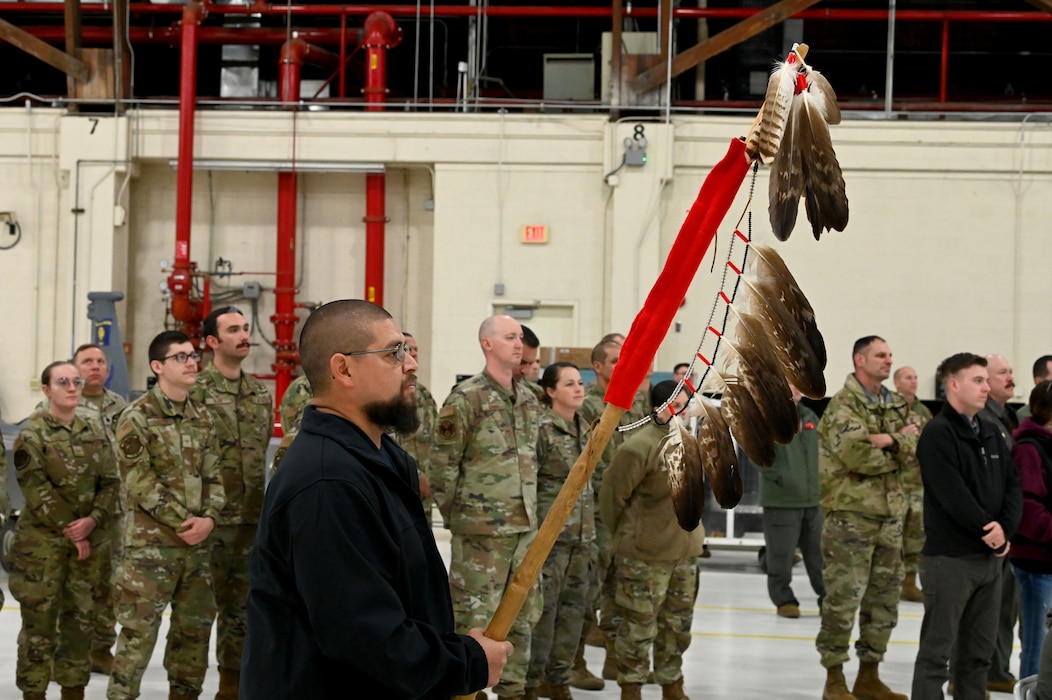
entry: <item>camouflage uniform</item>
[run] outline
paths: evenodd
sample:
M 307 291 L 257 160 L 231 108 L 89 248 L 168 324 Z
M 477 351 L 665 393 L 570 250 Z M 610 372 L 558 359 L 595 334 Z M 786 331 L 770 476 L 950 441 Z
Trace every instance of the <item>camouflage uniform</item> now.
M 903 465 L 902 479 L 907 495 L 907 512 L 904 520 L 903 535 L 903 559 L 905 574 L 917 574 L 919 567 L 921 551 L 925 541 L 923 517 L 923 506 L 924 494 L 919 463 L 915 455 L 910 455 Z M 932 418 L 932 414 L 918 398 L 908 406 L 915 422 L 921 429 Z
M 914 457 L 918 436 L 903 436 L 897 432 L 909 423 L 918 423 L 901 396 L 882 387 L 879 397 L 869 394 L 853 375 L 848 375 L 844 388 L 832 398 L 819 423 L 819 459 L 821 503 L 825 517 L 822 543 L 827 594 L 823 602 L 821 627 L 815 642 L 825 669 L 841 665 L 848 660 L 849 641 L 857 613 L 861 630 L 855 649 L 861 662 L 879 663 L 883 658 L 892 629 L 897 625 L 898 603 L 904 576 L 902 560 L 903 521 L 907 508 L 907 491 L 902 471 Z M 869 443 L 869 434 L 891 433 L 896 441 L 894 449 L 880 449 Z
M 243 372 L 237 380 L 226 379 L 213 364 L 200 372 L 192 394 L 193 400 L 205 407 L 214 420 L 219 446 L 219 467 L 226 503 L 209 538 L 212 551 L 211 565 L 213 590 L 218 613 L 216 658 L 219 668 L 239 673 L 244 639 L 247 623 L 245 606 L 248 592 L 248 562 L 263 502 L 265 483 L 266 453 L 273 430 L 273 401 L 268 391 L 260 381 Z
M 105 593 L 101 596 L 94 612 L 94 622 L 95 630 L 92 642 L 92 660 L 109 658 L 117 637 L 112 591 L 113 573 L 119 565 L 121 554 L 121 544 L 119 534 L 112 523 L 120 523 L 120 499 L 115 497 L 113 518 L 106 521 L 106 538 L 110 543 L 110 558 L 111 566 L 101 572 L 100 586 L 104 587 Z M 79 403 L 81 408 L 101 420 L 107 436 L 115 450 L 115 429 L 120 414 L 128 404 L 122 396 L 104 388 L 102 394 L 96 397 L 82 395 Z
M 600 495 L 600 510 L 603 520 L 612 529 L 616 554 L 615 569 L 616 590 L 615 601 L 620 619 L 615 642 L 618 672 L 617 680 L 620 685 L 647 683 L 652 648 L 655 681 L 662 685 L 672 684 L 682 679 L 682 656 L 692 640 L 690 632 L 698 586 L 698 564 L 704 541 L 704 529 L 701 525 L 691 533 L 680 528 L 672 505 L 666 468 L 659 456 L 661 439 L 669 433 L 667 427 L 651 423 L 637 431 L 616 452 L 606 472 Z
M 88 538 L 92 550 L 88 558 L 78 562 L 76 546 L 61 531 L 74 520 L 90 516 L 102 527 L 113 515 L 118 483 L 114 454 L 101 424 L 77 412 L 70 426 L 44 411 L 31 418 L 16 440 L 14 459 L 18 479 L 26 504 L 17 522 L 11 555 L 13 567 L 9 582 L 12 595 L 20 602 L 23 624 L 19 635 L 16 683 L 24 692 L 45 693 L 50 677 L 64 687 L 84 687 L 89 679 L 89 655 L 94 625 L 92 612 L 100 599 L 108 599 L 109 587 L 101 585 L 103 570 L 109 571 L 109 528 L 96 527 Z
M 527 687 L 537 687 L 545 678 L 551 685 L 564 686 L 570 683 L 570 671 L 579 642 L 591 585 L 589 575 L 595 543 L 595 507 L 591 484 L 587 483 L 543 566 L 542 575 L 543 610 L 539 621 L 532 633 L 530 663 L 527 680 Z M 536 452 L 538 468 L 537 495 L 538 521 L 543 522 L 588 439 L 588 424 L 577 414 L 572 424 L 550 409 L 541 418 Z
M 304 408 L 310 402 L 313 397 L 312 389 L 305 375 L 301 375 L 291 382 L 282 398 L 279 409 L 279 415 L 284 435 L 286 434 L 298 432 Z
M 271 478 L 278 468 L 284 456 L 299 430 L 304 409 L 313 398 L 313 394 L 309 383 L 305 375 L 300 375 L 287 388 L 279 407 L 279 415 L 283 432 L 283 437 L 275 452 L 271 469 Z
M 452 536 L 450 580 L 455 619 L 460 633 L 474 627 L 486 628 L 507 585 L 537 532 L 537 480 L 536 449 L 540 408 L 534 395 L 515 384 L 509 392 L 484 372 L 457 385 L 441 408 L 432 451 L 430 481 L 434 499 Z M 530 652 L 531 629 L 541 614 L 538 585 L 533 586 L 507 638 L 515 649 L 495 690 L 499 696 L 523 695 Z
M 522 386 L 531 392 L 537 397 L 538 401 L 542 406 L 546 404 L 546 392 L 539 384 L 524 378 L 520 380 Z
M 431 448 L 437 416 L 437 405 L 432 395 L 425 385 L 418 381 L 416 385 L 415 400 L 417 415 L 421 424 L 417 431 L 410 435 L 402 435 L 392 432 L 392 436 L 395 440 L 408 454 L 415 459 L 419 473 L 426 477 L 430 470 Z
M 596 507 L 596 559 L 593 563 L 591 577 L 592 585 L 589 595 L 589 611 L 599 611 L 599 626 L 608 639 L 613 639 L 619 624 L 615 602 L 615 585 L 613 572 L 614 552 L 612 537 Z M 600 418 L 605 407 L 605 390 L 594 381 L 586 385 L 584 402 L 578 414 L 590 425 Z M 630 434 L 626 432 L 614 432 L 608 445 L 608 450 L 597 464 L 592 477 L 592 486 L 596 504 L 609 458 L 625 441 Z M 640 389 L 635 396 L 632 409 L 623 415 L 620 425 L 630 425 L 650 413 L 649 400 Z M 592 614 L 587 614 L 583 631 L 586 635 L 591 625 Z
M 205 409 L 189 398 L 182 404 L 171 401 L 158 385 L 128 406 L 117 426 L 118 458 L 124 489 L 123 558 L 116 582 L 116 617 L 121 626 L 107 698 L 113 700 L 138 697 L 141 679 L 153 652 L 163 612 L 170 602 L 172 609 L 164 663 L 172 692 L 194 697 L 199 696 L 207 667 L 210 630 L 217 611 L 211 587 L 210 538 L 192 547 L 176 535 L 188 516 L 209 517 L 218 522 L 225 498 L 218 461 L 219 449 L 213 419 Z

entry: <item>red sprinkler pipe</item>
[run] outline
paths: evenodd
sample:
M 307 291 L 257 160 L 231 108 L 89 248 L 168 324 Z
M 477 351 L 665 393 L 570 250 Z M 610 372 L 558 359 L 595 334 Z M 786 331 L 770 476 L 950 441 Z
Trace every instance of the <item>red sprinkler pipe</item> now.
M 287 30 L 282 28 L 230 27 L 204 26 L 197 29 L 197 45 L 256 45 L 281 46 L 288 38 Z M 298 37 L 313 45 L 326 46 L 337 46 L 344 42 L 356 47 L 361 41 L 361 31 L 356 28 L 309 28 L 297 30 Z M 130 27 L 129 38 L 133 45 L 164 45 L 175 46 L 181 42 L 182 29 L 179 23 L 168 27 Z M 82 28 L 82 44 L 88 46 L 113 46 L 113 27 L 89 26 Z M 61 45 L 64 41 L 64 26 L 21 27 L 24 31 L 50 44 Z
M 366 213 L 364 219 L 366 230 L 365 273 L 365 299 L 383 307 L 385 239 L 385 226 L 387 219 L 385 209 L 385 173 L 367 173 L 366 178 Z M 403 32 L 388 13 L 374 12 L 367 17 L 364 26 L 366 58 L 366 84 L 364 90 L 367 111 L 382 111 L 386 95 L 386 51 L 400 44 Z
M 199 300 L 192 299 L 192 274 L 197 265 L 190 260 L 190 249 L 192 213 L 193 158 L 194 124 L 196 93 L 197 32 L 204 15 L 203 7 L 199 2 L 191 1 L 184 7 L 182 25 L 179 131 L 177 183 L 175 259 L 172 273 L 167 281 L 171 295 L 171 311 L 181 330 L 193 338 L 197 338 L 203 316 L 203 306 Z
M 279 405 L 291 380 L 291 375 L 298 361 L 298 353 L 294 336 L 294 331 L 298 318 L 295 313 L 295 278 L 297 199 L 297 173 L 293 170 L 278 172 L 276 270 L 275 291 L 275 312 L 270 318 L 275 325 L 275 347 L 276 359 L 272 367 L 275 374 L 275 406 Z M 301 69 L 310 46 L 297 36 L 282 46 L 280 57 L 279 82 L 280 99 L 294 110 L 300 99 Z

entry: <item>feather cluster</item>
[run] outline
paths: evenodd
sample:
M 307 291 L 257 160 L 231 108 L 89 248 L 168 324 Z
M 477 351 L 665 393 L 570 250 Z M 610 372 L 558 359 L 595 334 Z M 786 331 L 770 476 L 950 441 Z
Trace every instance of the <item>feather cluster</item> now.
M 751 244 L 751 264 L 743 276 L 745 311 L 728 306 L 736 322 L 733 332 L 723 337 L 730 351 L 722 371 L 714 372 L 723 390 L 719 409 L 698 395 L 689 405 L 684 414 L 699 419 L 696 441 L 677 416 L 672 419 L 662 454 L 667 468 L 674 509 L 683 529 L 693 530 L 700 519 L 705 496 L 700 480 L 703 473 L 718 503 L 724 508 L 734 507 L 742 496 L 742 482 L 734 445 L 735 441 L 755 465 L 766 468 L 776 461 L 775 443 L 788 444 L 801 426 L 790 383 L 804 395 L 817 399 L 825 396 L 826 347 L 810 303 L 778 253 L 770 247 Z
M 833 88 L 825 77 L 805 63 L 806 45 L 797 45 L 784 62 L 777 64 L 772 74 L 757 124 L 748 137 L 749 152 L 771 167 L 769 186 L 769 216 L 773 232 L 779 240 L 787 240 L 796 224 L 800 198 L 804 198 L 806 214 L 816 240 L 826 230 L 844 231 L 848 222 L 848 203 L 844 178 L 832 144 L 828 126 L 841 123 L 841 114 Z
M 663 439 L 660 454 L 666 469 L 674 508 L 679 525 L 686 531 L 693 531 L 700 523 L 705 499 L 703 467 L 697 441 L 684 424 L 679 416 L 672 416 L 669 422 L 669 434 Z

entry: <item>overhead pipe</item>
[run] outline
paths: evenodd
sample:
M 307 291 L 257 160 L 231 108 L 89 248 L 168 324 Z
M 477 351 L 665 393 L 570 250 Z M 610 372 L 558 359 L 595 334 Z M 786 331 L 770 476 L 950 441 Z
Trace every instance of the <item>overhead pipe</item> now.
M 183 331 L 193 338 L 199 337 L 201 323 L 207 311 L 201 301 L 192 298 L 193 284 L 193 273 L 197 266 L 190 259 L 192 208 L 194 124 L 196 99 L 197 33 L 205 13 L 201 3 L 192 0 L 183 8 L 179 110 L 179 130 L 175 234 L 175 259 L 172 273 L 168 279 L 168 287 L 171 292 L 171 313 Z
M 611 18 L 612 7 L 552 6 L 499 6 L 439 5 L 434 7 L 410 5 L 384 6 L 384 13 L 393 17 L 416 16 L 419 10 L 424 17 L 474 17 L 481 14 L 493 17 L 524 18 Z M 216 15 L 311 16 L 366 16 L 376 11 L 373 5 L 294 5 L 259 3 L 248 5 L 220 5 L 208 3 L 205 7 L 207 13 Z M 1052 22 L 1052 15 L 1039 11 L 926 10 L 900 10 L 895 14 L 898 21 L 1005 22 Z M 810 20 L 858 20 L 887 22 L 888 9 L 849 9 L 831 8 L 802 10 L 792 18 Z M 760 12 L 763 8 L 725 8 L 679 7 L 673 9 L 673 17 L 680 19 L 745 19 Z M 58 2 L 16 2 L 0 2 L 0 15 L 34 13 L 63 14 L 65 4 Z M 131 15 L 171 15 L 179 11 L 179 5 L 135 3 L 130 6 Z M 625 18 L 654 18 L 659 15 L 656 7 L 635 7 L 626 3 L 623 12 Z M 82 14 L 108 14 L 112 11 L 106 3 L 83 4 Z
M 197 45 L 256 45 L 279 46 L 289 39 L 285 28 L 202 26 L 197 28 Z M 310 44 L 322 46 L 338 46 L 344 41 L 356 46 L 361 42 L 362 32 L 356 28 L 310 28 L 297 30 L 298 36 Z M 183 31 L 180 23 L 169 27 L 133 27 L 128 30 L 131 43 L 142 45 L 177 45 L 181 43 Z M 100 46 L 111 45 L 113 41 L 113 31 L 112 27 L 82 27 L 82 44 L 87 46 L 96 45 Z M 58 44 L 64 41 L 64 28 L 60 26 L 20 27 L 26 32 L 46 42 Z
M 383 307 L 386 212 L 385 208 L 386 186 L 385 173 L 367 173 L 366 178 L 366 213 L 364 219 L 366 230 L 365 275 L 365 299 Z M 400 44 L 403 32 L 391 15 L 384 12 L 374 12 L 367 17 L 364 26 L 366 58 L 366 82 L 364 90 L 367 111 L 382 111 L 386 95 L 386 51 Z
M 291 375 L 300 360 L 294 333 L 297 321 L 295 296 L 296 290 L 295 282 L 297 235 L 297 174 L 293 154 L 293 170 L 278 172 L 276 265 L 275 286 L 275 313 L 269 318 L 275 324 L 275 361 L 272 366 L 275 376 L 275 405 L 279 405 L 291 380 Z M 283 45 L 280 53 L 279 92 L 281 101 L 295 111 L 301 97 L 301 71 L 304 63 L 334 68 L 338 67 L 339 56 L 307 43 L 294 32 L 294 37 Z

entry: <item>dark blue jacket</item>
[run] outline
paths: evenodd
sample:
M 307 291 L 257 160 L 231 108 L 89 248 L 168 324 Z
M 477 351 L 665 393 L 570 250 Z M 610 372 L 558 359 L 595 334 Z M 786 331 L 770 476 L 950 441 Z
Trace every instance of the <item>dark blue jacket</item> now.
M 925 555 L 957 557 L 969 555 L 995 553 L 982 541 L 984 524 L 997 520 L 1009 540 L 1015 533 L 1022 515 L 1022 494 L 1018 473 L 1006 444 L 996 426 L 979 416 L 980 435 L 976 435 L 963 416 L 946 402 L 941 410 L 923 429 L 916 449 L 924 486 L 924 503 Z
M 417 470 L 408 455 L 385 434 L 381 442 L 395 469 L 384 463 L 375 445 L 350 421 L 307 407 L 300 430 L 268 489 L 250 563 L 250 589 L 247 602 L 248 628 L 243 655 L 239 697 L 245 700 L 380 698 L 443 698 L 477 691 L 486 685 L 489 668 L 480 644 L 455 632 L 448 577 L 419 498 Z

